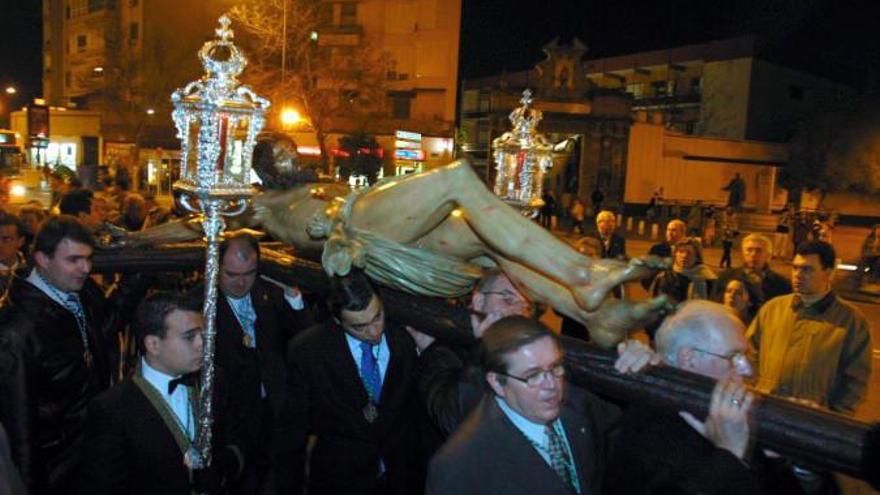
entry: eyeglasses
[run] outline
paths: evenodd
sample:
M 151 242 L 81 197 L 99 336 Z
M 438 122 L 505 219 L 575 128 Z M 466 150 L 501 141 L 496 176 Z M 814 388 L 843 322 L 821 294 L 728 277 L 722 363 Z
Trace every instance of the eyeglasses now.
M 739 366 L 746 366 L 750 364 L 744 352 L 740 351 L 733 351 L 727 354 L 720 354 L 697 348 L 693 348 L 695 351 L 717 357 L 727 361 L 733 368 L 737 368 Z
M 511 378 L 526 384 L 529 388 L 537 388 L 547 379 L 551 380 L 564 377 L 565 373 L 565 368 L 563 364 L 558 364 L 547 370 L 538 370 L 525 377 L 521 377 L 498 371 L 495 371 L 495 373 Z
M 481 291 L 480 293 L 486 296 L 495 295 L 501 297 L 504 303 L 510 305 L 525 305 L 527 304 L 520 295 L 511 291 L 507 290 L 501 291 Z

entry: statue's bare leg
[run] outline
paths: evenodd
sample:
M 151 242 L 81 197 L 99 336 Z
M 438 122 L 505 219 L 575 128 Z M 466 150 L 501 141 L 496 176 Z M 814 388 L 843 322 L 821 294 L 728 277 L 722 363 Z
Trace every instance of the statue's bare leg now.
M 592 341 L 604 348 L 611 348 L 626 338 L 629 333 L 640 328 L 673 309 L 667 296 L 663 295 L 644 301 L 623 301 L 613 298 L 608 298 L 593 312 L 584 311 L 574 300 L 571 292 L 561 285 L 526 267 L 508 260 L 498 259 L 499 265 L 512 281 L 534 301 L 550 305 L 556 311 L 580 322 L 588 328 Z
M 466 162 L 456 162 L 445 167 L 423 174 L 402 179 L 383 187 L 374 188 L 359 199 L 355 206 L 352 219 L 355 226 L 376 232 L 402 243 L 412 243 L 435 229 L 459 206 L 466 221 L 487 246 L 489 252 L 495 251 L 504 257 L 521 263 L 545 274 L 572 289 L 589 287 L 589 260 L 536 224 L 518 214 L 485 187 Z M 585 296 L 585 307 L 596 308 L 607 293 Z
M 594 272 L 591 267 L 594 261 L 582 255 L 535 223 L 525 218 L 507 205 L 485 187 L 467 163 L 460 161 L 423 174 L 411 176 L 374 188 L 359 198 L 355 205 L 352 220 L 354 226 L 375 232 L 401 243 L 414 243 L 439 227 L 456 208 L 460 208 L 462 216 L 486 246 L 486 253 L 522 264 L 560 283 L 571 291 L 578 306 L 589 311 L 597 309 L 613 287 L 628 275 L 612 270 Z M 431 248 L 447 252 L 455 250 L 435 245 Z

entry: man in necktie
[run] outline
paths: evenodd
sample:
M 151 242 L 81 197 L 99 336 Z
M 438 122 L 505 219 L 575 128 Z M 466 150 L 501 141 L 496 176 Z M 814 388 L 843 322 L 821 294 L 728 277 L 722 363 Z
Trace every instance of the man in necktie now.
M 546 495 L 599 494 L 607 448 L 605 436 L 620 412 L 583 389 L 566 387 L 562 350 L 557 336 L 539 322 L 517 315 L 503 318 L 491 326 L 483 335 L 481 346 L 484 376 L 492 392 L 488 394 L 430 462 L 426 493 L 433 495 L 456 493 L 522 495 L 540 493 Z
M 412 340 L 400 325 L 387 319 L 382 302 L 364 274 L 358 271 L 346 277 L 331 279 L 331 296 L 333 319 L 300 334 L 291 344 L 288 357 L 289 399 L 284 421 L 288 431 L 282 440 L 296 447 L 295 455 L 284 468 L 292 476 L 279 487 L 279 492 L 300 494 L 305 488 L 305 455 L 308 436 L 316 437 L 309 464 L 308 493 L 315 495 L 328 494 L 418 494 L 423 488 L 425 461 L 418 451 L 417 434 L 414 427 L 420 411 L 414 407 L 416 353 Z
M 243 233 L 230 233 L 221 245 L 219 287 L 221 294 L 217 302 L 217 329 L 215 359 L 216 367 L 234 382 L 233 389 L 237 396 L 236 401 L 241 404 L 251 445 L 260 446 L 250 453 L 248 466 L 236 489 L 243 493 L 262 493 L 266 486 L 272 486 L 277 457 L 290 447 L 281 441 L 276 429 L 277 419 L 284 403 L 286 372 L 285 366 L 287 342 L 290 338 L 311 325 L 311 319 L 302 295 L 296 287 L 281 287 L 258 276 L 260 248 L 256 237 Z M 193 290 L 198 298 L 204 294 L 203 286 Z
M 45 220 L 36 236 L 34 244 L 34 267 L 26 278 L 14 278 L 10 292 L 14 307 L 13 319 L 5 328 L 11 335 L 9 352 L 24 364 L 17 373 L 3 377 L 9 382 L 0 386 L 8 395 L 0 397 L 0 402 L 17 405 L 12 418 L 0 418 L 8 428 L 17 463 L 32 494 L 68 493 L 70 479 L 81 451 L 82 431 L 88 401 L 111 384 L 118 344 L 117 334 L 126 324 L 146 288 L 146 281 L 139 276 L 126 276 L 112 295 L 106 298 L 101 288 L 90 279 L 91 261 L 95 241 L 89 230 L 72 217 L 62 215 Z
M 198 425 L 198 373 L 202 366 L 203 346 L 201 306 L 196 299 L 177 294 L 160 292 L 150 296 L 139 307 L 132 324 L 141 358 L 134 376 L 97 396 L 90 404 L 85 446 L 76 487 L 68 487 L 68 493 L 97 494 L 141 494 L 188 495 L 192 493 L 220 493 L 220 488 L 240 475 L 245 464 L 241 445 L 245 441 L 235 403 L 229 401 L 228 384 L 218 370 L 213 407 L 212 461 L 208 469 L 192 470 L 186 459 L 196 437 Z

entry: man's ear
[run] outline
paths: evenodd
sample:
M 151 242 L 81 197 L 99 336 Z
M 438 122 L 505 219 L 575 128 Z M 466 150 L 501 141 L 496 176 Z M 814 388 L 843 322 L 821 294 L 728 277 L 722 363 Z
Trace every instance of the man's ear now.
M 689 347 L 683 347 L 678 350 L 676 357 L 676 364 L 678 368 L 689 371 L 693 371 L 695 366 L 693 362 L 695 355 L 693 348 Z
M 501 376 L 494 372 L 487 372 L 485 376 L 487 382 L 490 386 L 494 392 L 496 396 L 503 397 L 505 396 L 504 388 L 502 383 L 500 381 Z
M 161 339 L 157 336 L 151 334 L 144 337 L 144 344 L 145 354 L 153 355 L 154 356 L 159 354 L 159 348 Z
M 50 257 L 41 251 L 34 251 L 34 259 L 38 267 L 44 270 L 47 268 L 50 262 Z

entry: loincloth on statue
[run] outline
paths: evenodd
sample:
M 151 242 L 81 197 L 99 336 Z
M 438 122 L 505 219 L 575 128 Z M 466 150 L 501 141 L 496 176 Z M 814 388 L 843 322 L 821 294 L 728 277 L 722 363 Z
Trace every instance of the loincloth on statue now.
M 418 295 L 449 298 L 462 296 L 471 292 L 483 273 L 479 266 L 442 253 L 400 243 L 372 232 L 353 227 L 349 219 L 359 193 L 353 191 L 345 201 L 344 205 L 330 214 L 328 232 L 322 256 L 322 264 L 326 273 L 331 276 L 346 276 L 353 266 L 363 269 L 370 278 L 381 285 Z

